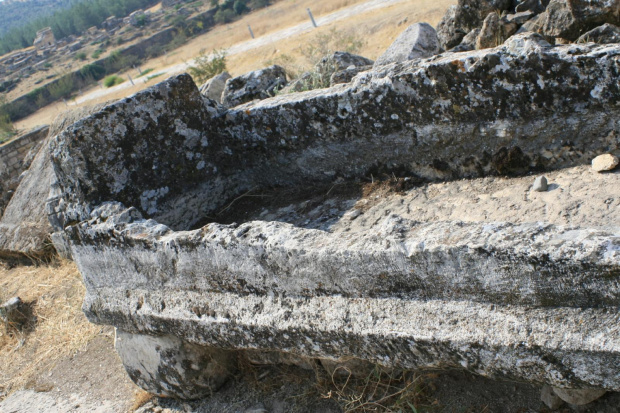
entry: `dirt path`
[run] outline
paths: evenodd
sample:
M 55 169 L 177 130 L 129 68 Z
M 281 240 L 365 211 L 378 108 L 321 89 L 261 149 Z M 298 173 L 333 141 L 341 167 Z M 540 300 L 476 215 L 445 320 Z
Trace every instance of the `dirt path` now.
M 314 28 L 311 22 L 306 22 L 273 32 L 255 39 L 239 43 L 227 49 L 227 55 L 236 55 L 274 43 L 295 36 L 312 31 Z M 315 17 L 318 26 L 323 26 L 367 12 L 401 3 L 407 0 L 371 0 L 364 3 L 345 8 L 321 17 Z M 72 105 L 80 105 L 93 100 L 99 100 L 109 95 L 116 94 L 120 91 L 131 88 L 133 86 L 131 82 L 125 82 L 117 86 L 105 89 L 96 89 L 77 98 Z M 172 65 L 160 70 L 155 71 L 150 75 L 161 75 L 161 80 L 167 77 L 186 71 L 188 67 L 195 63 L 192 61 Z
M 94 413 L 117 413 L 130 411 L 137 394 L 143 393 L 128 377 L 113 347 L 114 332 L 112 327 L 105 327 L 101 334 L 91 341 L 85 349 L 57 362 L 54 368 L 47 371 L 42 371 L 35 381 L 29 385 L 27 389 L 16 391 L 0 403 L 0 413 L 71 413 L 83 412 Z

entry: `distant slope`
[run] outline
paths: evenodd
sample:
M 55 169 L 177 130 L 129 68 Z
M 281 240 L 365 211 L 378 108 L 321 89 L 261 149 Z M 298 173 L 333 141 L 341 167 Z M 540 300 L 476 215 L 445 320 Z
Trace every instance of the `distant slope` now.
M 56 11 L 69 7 L 74 0 L 0 0 L 0 37 L 11 29 L 24 25 L 40 17 L 49 15 Z
M 0 55 L 32 45 L 36 32 L 45 27 L 51 27 L 57 40 L 70 35 L 78 35 L 90 27 L 99 25 L 107 18 L 111 16 L 123 17 L 136 10 L 153 6 L 159 0 L 28 0 L 21 4 L 27 7 L 31 2 L 46 1 L 60 1 L 64 3 L 64 7 L 58 7 L 50 14 L 44 15 L 19 25 L 0 35 Z M 18 4 L 17 0 L 4 0 L 6 1 L 14 1 Z

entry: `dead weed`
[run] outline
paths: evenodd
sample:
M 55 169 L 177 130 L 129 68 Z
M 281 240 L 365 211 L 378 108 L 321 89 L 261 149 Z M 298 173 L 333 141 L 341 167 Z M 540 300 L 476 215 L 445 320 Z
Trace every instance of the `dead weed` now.
M 408 412 L 417 413 L 419 406 L 426 402 L 425 385 L 421 375 L 408 371 L 394 372 L 376 365 L 366 377 L 354 377 L 346 367 L 342 366 L 337 368 L 327 380 L 319 378 L 317 385 L 323 398 L 334 399 L 342 408 L 345 413 L 362 412 Z
M 74 263 L 66 261 L 43 265 L 20 266 L 12 268 L 0 267 L 0 303 L 18 295 L 25 303 L 30 303 L 32 311 L 30 328 L 0 331 L 0 393 L 5 395 L 17 389 L 36 384 L 36 378 L 43 372 L 53 367 L 56 361 L 84 347 L 99 332 L 100 328 L 88 322 L 80 309 L 85 290 L 79 273 Z

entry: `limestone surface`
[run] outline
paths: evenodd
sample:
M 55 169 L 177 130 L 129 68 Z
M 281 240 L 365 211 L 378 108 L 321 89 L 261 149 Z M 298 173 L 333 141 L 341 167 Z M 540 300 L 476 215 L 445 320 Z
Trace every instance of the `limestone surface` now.
M 417 23 L 408 27 L 375 62 L 375 67 L 392 63 L 396 63 L 414 59 L 431 57 L 439 52 L 440 48 L 439 40 L 437 36 L 437 33 L 433 27 L 426 23 Z
M 115 347 L 130 377 L 143 388 L 156 395 L 181 397 L 185 399 L 194 399 L 210 395 L 220 387 L 229 378 L 234 360 L 232 353 L 224 351 L 191 344 L 183 341 L 176 337 L 168 335 L 157 337 L 151 335 L 129 334 L 117 329 L 116 334 Z
M 232 76 L 226 71 L 215 76 L 204 83 L 200 88 L 200 93 L 204 96 L 217 102 L 217 103 L 221 103 L 222 95 L 225 88 L 226 82 Z
M 618 157 L 611 154 L 605 154 L 598 156 L 592 160 L 592 169 L 597 172 L 601 172 L 608 171 L 615 169 L 620 162 L 620 160 Z
M 92 107 L 79 109 L 62 114 L 55 120 L 49 128 L 43 129 L 49 135 L 41 144 L 27 171 L 23 173 L 20 183 L 5 210 L 0 221 L 0 259 L 12 259 L 17 258 L 38 259 L 45 258 L 54 252 L 55 247 L 63 247 L 58 241 L 62 238 L 58 234 L 56 240 L 50 235 L 55 231 L 62 231 L 64 222 L 59 222 L 45 205 L 49 202 L 57 202 L 59 193 L 56 176 L 53 169 L 50 152 L 50 143 L 53 137 L 64 130 L 78 119 L 102 108 L 104 104 Z
M 440 22 L 437 27 L 437 34 L 442 48 L 446 50 L 450 49 L 458 45 L 466 34 L 473 30 L 482 26 L 482 23 L 489 13 L 493 12 L 500 13 L 511 8 L 513 2 L 509 0 L 459 0 L 457 4 L 450 7 Z
M 175 229 L 189 229 L 250 189 L 268 186 L 297 186 L 309 182 L 322 183 L 396 170 L 427 180 L 442 180 L 496 174 L 519 174 L 534 170 L 559 168 L 588 162 L 600 153 L 618 149 L 618 119 L 617 46 L 586 45 L 552 46 L 533 35 L 514 35 L 502 47 L 472 52 L 444 54 L 433 58 L 390 65 L 357 76 L 352 82 L 327 89 L 281 96 L 227 110 L 206 104 L 188 76 L 178 77 L 119 102 L 80 122 L 53 142 L 53 158 L 65 201 L 58 212 L 66 222 L 88 219 L 93 207 L 111 199 L 139 209 L 141 213 Z
M 620 24 L 620 2 L 616 0 L 551 0 L 545 11 L 546 16 L 542 30 L 545 35 L 563 38 L 569 40 L 576 40 L 580 35 L 605 23 L 610 23 L 616 25 Z
M 227 80 L 221 98 L 222 104 L 228 107 L 233 107 L 258 99 L 265 99 L 274 96 L 275 92 L 286 86 L 287 82 L 285 70 L 280 66 L 275 65 Z
M 595 28 L 587 32 L 582 35 L 577 39 L 577 43 L 593 42 L 601 44 L 612 43 L 620 43 L 620 28 L 612 24 L 606 23 L 603 25 Z
M 128 338 L 121 354 L 138 384 L 182 398 L 194 398 L 173 384 L 192 383 L 194 372 L 182 361 L 212 350 L 235 351 L 281 352 L 298 364 L 310 359 L 359 360 L 398 369 L 457 367 L 481 374 L 573 389 L 620 390 L 620 283 L 620 219 L 615 211 L 618 174 L 596 174 L 584 166 L 597 154 L 618 151 L 618 46 L 589 44 L 552 47 L 537 34 L 514 35 L 501 47 L 388 64 L 356 76 L 351 83 L 309 92 L 280 96 L 227 109 L 203 98 L 189 77 L 181 75 L 109 106 L 72 126 L 54 139 L 52 155 L 60 196 L 52 212 L 62 225 L 87 288 L 83 311 L 92 322 L 116 326 Z M 531 191 L 531 177 L 509 179 L 499 188 L 488 180 L 546 170 L 552 184 L 545 193 Z M 372 188 L 380 175 L 400 184 L 403 196 L 382 197 L 355 181 L 367 178 Z M 291 191 L 328 187 L 314 198 L 296 199 Z M 575 176 L 610 188 L 604 192 L 580 183 Z M 345 196 L 329 198 L 342 185 L 353 185 Z M 454 197 L 444 194 L 451 181 L 460 186 Z M 159 339 L 167 345 L 175 354 L 157 351 Z M 467 179 L 486 176 L 485 186 Z M 144 357 L 136 352 L 144 343 L 149 353 Z M 164 366 L 174 366 L 170 373 L 160 374 Z M 205 377 L 213 381 L 227 371 Z M 579 203 L 568 195 L 581 193 Z M 247 210 L 235 208 L 245 201 Z
M 49 137 L 43 144 L 6 208 L 0 222 L 0 258 L 8 258 L 24 256 L 41 258 L 51 253 L 53 249 L 49 240 L 49 235 L 52 231 L 45 208 L 45 203 L 49 195 L 51 184 L 55 178 L 49 153 Z

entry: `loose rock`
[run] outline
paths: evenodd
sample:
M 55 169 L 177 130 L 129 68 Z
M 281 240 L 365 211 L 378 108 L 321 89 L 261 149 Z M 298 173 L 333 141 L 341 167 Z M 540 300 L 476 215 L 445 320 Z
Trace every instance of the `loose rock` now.
M 481 29 L 476 39 L 476 49 L 482 49 L 495 47 L 504 42 L 503 39 L 502 27 L 500 23 L 500 19 L 497 13 L 491 12 L 485 19 Z
M 601 172 L 608 171 L 612 170 L 616 168 L 620 162 L 620 160 L 618 157 L 611 154 L 606 154 L 595 157 L 592 161 L 592 169 L 597 172 Z
M 548 187 L 547 179 L 545 176 L 541 176 L 536 178 L 533 185 L 532 190 L 536 192 L 543 192 L 547 191 Z
M 19 328 L 28 321 L 27 313 L 24 302 L 18 297 L 13 297 L 1 305 L 0 306 L 0 319 L 5 325 L 5 327 L 14 327 Z
M 561 399 L 566 402 L 570 404 L 577 405 L 584 405 L 592 402 L 603 396 L 606 392 L 605 390 L 597 389 L 575 389 L 553 388 L 553 392 Z
M 452 52 L 457 52 L 474 50 L 476 47 L 476 40 L 481 30 L 479 27 L 469 32 L 465 37 L 464 37 L 459 45 L 450 50 Z
M 185 399 L 197 399 L 208 395 L 215 391 L 227 381 L 234 369 L 234 353 L 218 349 L 195 345 L 185 342 L 174 336 L 154 336 L 139 334 L 131 334 L 117 329 L 115 347 L 130 377 L 144 389 L 154 394 Z
M 555 410 L 562 406 L 564 402 L 560 397 L 555 394 L 552 387 L 547 385 L 543 385 L 541 392 L 541 400 L 550 410 Z
M 481 29 L 476 39 L 476 49 L 482 49 L 499 46 L 509 37 L 516 32 L 519 25 L 515 21 L 511 20 L 506 17 L 500 18 L 497 12 L 491 12 L 484 21 Z
M 440 49 L 439 38 L 438 40 L 437 33 L 433 27 L 426 23 L 417 23 L 408 27 L 380 57 L 375 62 L 375 67 L 392 63 L 396 63 L 419 58 L 424 58 L 432 56 L 438 53 Z
M 492 12 L 496 12 L 500 13 L 511 8 L 512 4 L 512 0 L 480 0 L 476 1 L 466 0 L 459 0 L 457 5 L 450 7 L 438 25 L 437 32 L 440 44 L 443 49 L 450 49 L 458 45 L 466 34 L 475 29 L 480 28 L 484 19 Z
M 620 28 L 615 25 L 607 23 L 589 31 L 580 36 L 577 40 L 577 43 L 581 43 L 592 42 L 600 44 L 620 43 Z
M 354 67 L 366 67 L 371 66 L 374 62 L 370 59 L 347 52 L 338 51 L 330 55 L 324 57 L 317 64 L 315 70 L 320 73 L 332 73 Z
M 227 80 L 221 99 L 222 104 L 228 107 L 234 107 L 257 99 L 259 100 L 268 98 L 274 96 L 275 92 L 285 87 L 287 83 L 285 70 L 280 66 L 274 65 L 263 69 L 251 72 L 241 76 Z
M 540 13 L 544 11 L 548 4 L 550 0 L 516 0 L 515 12 L 523 12 L 530 11 L 534 13 Z
M 337 84 L 348 83 L 358 74 L 365 71 L 372 69 L 372 66 L 352 66 L 347 69 L 335 72 L 331 75 L 330 82 L 330 87 Z
M 200 88 L 200 93 L 204 96 L 217 102 L 217 103 L 221 103 L 222 98 L 222 94 L 224 90 L 227 80 L 231 78 L 230 74 L 225 71 L 215 76 L 209 80 L 204 83 Z
M 566 0 L 551 0 L 546 9 L 546 17 L 542 29 L 543 34 L 549 36 L 562 38 L 571 41 L 575 40 L 584 33 L 604 23 L 620 24 L 620 13 L 618 13 L 619 2 L 615 0 L 608 1 Z

